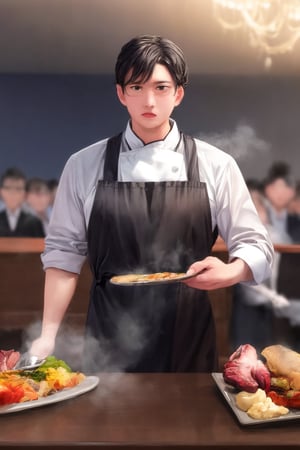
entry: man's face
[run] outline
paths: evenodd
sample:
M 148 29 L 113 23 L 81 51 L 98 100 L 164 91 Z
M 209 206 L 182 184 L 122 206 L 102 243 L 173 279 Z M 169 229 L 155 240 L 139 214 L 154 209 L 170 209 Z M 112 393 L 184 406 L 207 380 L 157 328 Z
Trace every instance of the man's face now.
M 29 206 L 35 211 L 38 213 L 45 213 L 50 204 L 51 197 L 50 192 L 49 190 L 45 188 L 46 189 L 35 190 L 28 192 L 26 197 L 26 201 Z
M 6 178 L 3 182 L 1 189 L 1 197 L 5 205 L 8 210 L 14 211 L 20 207 L 21 207 L 25 199 L 25 180 L 21 179 Z
M 183 87 L 177 87 L 168 70 L 164 65 L 156 64 L 152 74 L 148 81 L 144 83 L 137 82 L 126 85 L 124 92 L 120 85 L 117 85 L 117 92 L 120 102 L 127 107 L 131 120 L 132 129 L 145 143 L 157 139 L 163 139 L 169 130 L 169 119 L 174 108 L 179 105 L 183 98 L 184 94 Z
M 273 206 L 278 212 L 286 209 L 295 195 L 295 189 L 287 184 L 284 179 L 279 178 L 265 188 L 265 194 L 268 199 Z

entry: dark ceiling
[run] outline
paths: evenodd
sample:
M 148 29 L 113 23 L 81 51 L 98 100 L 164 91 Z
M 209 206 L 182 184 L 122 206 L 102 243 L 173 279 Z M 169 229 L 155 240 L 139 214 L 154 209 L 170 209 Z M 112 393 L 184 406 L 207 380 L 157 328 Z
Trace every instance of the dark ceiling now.
M 241 31 L 224 32 L 213 14 L 212 0 L 0 0 L 0 73 L 52 73 L 59 74 L 66 73 L 91 74 L 108 73 L 113 71 L 115 58 L 122 44 L 137 34 L 146 33 L 163 35 L 177 42 L 185 52 L 191 73 L 220 74 L 265 74 L 264 58 L 257 50 L 252 48 L 245 33 Z M 294 53 L 275 57 L 269 73 L 276 75 L 300 75 L 300 42 L 297 42 Z

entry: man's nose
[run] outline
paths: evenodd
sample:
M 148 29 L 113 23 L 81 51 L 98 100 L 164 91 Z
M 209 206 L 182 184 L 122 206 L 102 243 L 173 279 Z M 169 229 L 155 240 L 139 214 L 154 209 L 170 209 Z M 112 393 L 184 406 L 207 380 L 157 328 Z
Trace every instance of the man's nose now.
M 146 89 L 144 92 L 144 99 L 147 106 L 152 106 L 155 102 L 155 94 L 153 90 L 154 89 Z

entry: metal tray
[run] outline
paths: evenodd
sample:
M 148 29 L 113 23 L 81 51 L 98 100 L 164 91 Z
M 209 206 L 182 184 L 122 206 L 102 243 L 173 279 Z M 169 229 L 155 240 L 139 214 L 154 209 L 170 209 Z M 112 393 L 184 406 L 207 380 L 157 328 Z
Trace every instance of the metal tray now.
M 249 426 L 254 425 L 258 425 L 290 421 L 293 420 L 300 420 L 300 410 L 290 409 L 289 413 L 285 415 L 279 417 L 267 419 L 259 419 L 261 420 L 251 418 L 247 413 L 241 410 L 236 406 L 235 401 L 235 396 L 238 392 L 235 388 L 230 386 L 224 382 L 223 375 L 222 373 L 217 373 L 213 372 L 212 376 L 221 393 L 232 410 L 238 420 L 240 424 Z

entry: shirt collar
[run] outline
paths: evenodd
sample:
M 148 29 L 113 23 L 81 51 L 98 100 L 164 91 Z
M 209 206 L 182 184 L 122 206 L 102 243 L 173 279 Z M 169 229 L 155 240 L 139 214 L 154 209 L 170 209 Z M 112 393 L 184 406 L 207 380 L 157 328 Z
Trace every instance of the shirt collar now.
M 180 133 L 177 126 L 176 122 L 172 119 L 170 119 L 171 127 L 170 131 L 164 139 L 160 141 L 156 141 L 145 145 L 142 141 L 133 131 L 131 127 L 130 121 L 128 121 L 125 133 L 125 139 L 127 143 L 129 150 L 136 150 L 142 148 L 146 149 L 147 148 L 151 149 L 151 148 L 155 147 L 156 149 L 160 148 L 165 149 L 170 149 L 174 150 L 176 147 L 180 139 Z
M 21 208 L 17 208 L 17 209 L 13 211 L 8 209 L 6 209 L 7 215 L 8 216 L 14 218 L 18 218 L 20 215 L 22 210 Z

